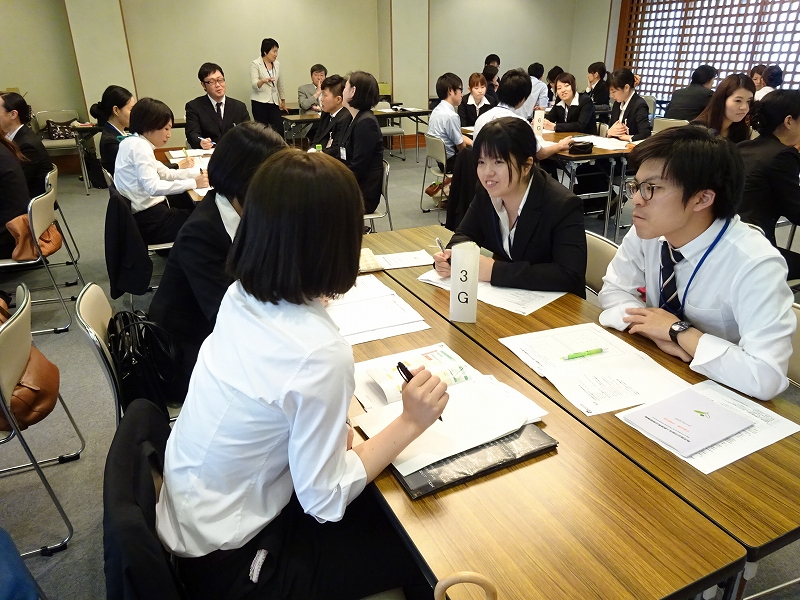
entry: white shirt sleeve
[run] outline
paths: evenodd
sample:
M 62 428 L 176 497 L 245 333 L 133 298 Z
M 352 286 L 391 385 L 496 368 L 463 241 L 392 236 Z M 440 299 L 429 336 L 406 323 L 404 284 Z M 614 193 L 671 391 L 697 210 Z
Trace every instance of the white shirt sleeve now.
M 259 91 L 258 82 L 261 78 L 259 64 L 258 66 L 257 61 L 251 61 L 250 70 L 251 86 L 254 91 Z
M 145 192 L 151 197 L 162 196 L 180 193 L 196 187 L 196 182 L 185 169 L 171 170 L 162 163 L 155 159 L 154 152 L 145 144 L 136 144 L 132 150 L 133 165 L 136 171 L 136 177 L 141 188 Z
M 537 103 L 540 107 L 547 107 L 549 103 L 548 95 L 547 90 L 547 85 L 540 87 L 540 91 L 539 96 Z
M 285 101 L 285 95 L 284 84 L 279 63 L 275 60 L 276 80 L 276 85 L 278 93 L 280 100 Z
M 604 310 L 599 317 L 601 325 L 622 331 L 628 328 L 629 324 L 622 321 L 627 308 L 646 307 L 637 289 L 646 285 L 645 276 L 645 259 L 640 240 L 637 236 L 627 234 L 609 265 L 606 274 L 603 278 L 604 283 L 598 297 L 601 306 Z

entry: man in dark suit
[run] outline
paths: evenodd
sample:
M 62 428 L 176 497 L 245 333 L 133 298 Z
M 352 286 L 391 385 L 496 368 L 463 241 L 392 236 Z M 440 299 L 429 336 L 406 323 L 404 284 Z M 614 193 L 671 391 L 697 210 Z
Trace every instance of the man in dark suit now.
M 322 152 L 339 159 L 341 140 L 352 119 L 350 112 L 343 107 L 343 91 L 346 81 L 342 76 L 336 74 L 325 78 L 321 84 L 321 91 L 320 100 L 322 111 L 316 132 L 311 143 L 312 147 L 322 145 Z
M 251 120 L 245 103 L 225 96 L 226 86 L 223 70 L 219 65 L 212 63 L 203 63 L 198 73 L 198 77 L 206 94 L 187 103 L 185 107 L 186 119 L 186 134 L 187 142 L 192 148 L 210 150 L 227 131 L 236 125 Z
M 712 88 L 718 72 L 712 65 L 701 65 L 694 72 L 689 86 L 675 91 L 665 113 L 665 118 L 693 121 L 705 109 L 713 93 Z

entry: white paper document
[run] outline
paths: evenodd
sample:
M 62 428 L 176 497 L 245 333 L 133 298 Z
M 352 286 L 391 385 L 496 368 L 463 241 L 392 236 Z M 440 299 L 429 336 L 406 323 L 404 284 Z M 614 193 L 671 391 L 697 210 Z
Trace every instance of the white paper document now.
M 327 311 L 338 327 L 343 337 L 352 345 L 399 335 L 429 328 L 422 316 L 392 290 L 371 275 L 357 277 L 356 285 L 340 298 L 333 300 L 328 304 Z
M 800 425 L 777 414 L 758 402 L 746 398 L 712 381 L 708 380 L 692 386 L 693 389 L 715 403 L 751 420 L 754 424 L 746 429 L 688 457 L 684 457 L 672 448 L 655 439 L 654 441 L 705 474 L 709 474 L 738 460 L 800 431 Z M 617 417 L 629 424 L 628 416 L 647 407 L 638 407 L 627 411 L 617 413 Z
M 576 140 L 583 142 L 589 142 L 593 143 L 595 147 L 610 150 L 619 150 L 626 149 L 629 142 L 612 138 L 608 138 L 591 135 L 576 137 Z
M 188 148 L 186 149 L 176 150 L 172 150 L 168 151 L 169 155 L 169 158 L 178 161 L 182 160 L 187 157 L 200 157 L 213 154 L 214 149 L 205 150 L 201 149 L 192 149 Z
M 433 258 L 426 250 L 419 250 L 417 251 L 378 255 L 374 255 L 376 259 L 385 270 L 421 266 L 430 266 L 433 262 Z
M 545 292 L 493 286 L 488 282 L 479 282 L 477 296 L 479 301 L 525 316 L 530 314 L 562 296 L 564 292 Z M 450 278 L 443 278 L 432 269 L 420 276 L 418 280 L 450 291 Z

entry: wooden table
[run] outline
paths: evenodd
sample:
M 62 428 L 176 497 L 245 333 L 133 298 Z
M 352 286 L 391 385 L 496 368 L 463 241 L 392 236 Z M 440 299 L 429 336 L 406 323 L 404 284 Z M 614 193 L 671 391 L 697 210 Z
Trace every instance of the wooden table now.
M 539 376 L 500 342 L 498 338 L 562 326 L 598 321 L 600 308 L 573 295 L 567 295 L 526 317 L 479 302 L 477 324 L 452 323 L 461 331 L 522 377 L 551 398 L 560 406 L 722 528 L 747 548 L 749 561 L 756 561 L 800 537 L 800 434 L 791 436 L 708 475 L 703 474 L 648 439 L 610 413 L 588 417 L 561 395 L 549 381 Z M 452 234 L 440 226 L 434 226 L 365 236 L 363 243 L 377 254 L 427 248 L 436 235 L 447 241 Z M 446 319 L 449 311 L 449 292 L 420 282 L 415 279 L 427 269 L 421 268 L 391 270 L 386 273 Z M 690 383 L 695 383 L 705 378 L 690 370 L 687 364 L 662 352 L 650 341 L 642 337 L 609 330 L 651 356 L 659 363 Z M 800 404 L 789 400 L 789 392 L 763 404 L 791 421 L 800 422 Z
M 560 442 L 557 450 L 412 502 L 388 470 L 376 479 L 377 488 L 423 563 L 432 582 L 459 570 L 477 571 L 495 581 L 502 599 L 601 599 L 688 598 L 733 576 L 744 566 L 745 550 L 726 534 L 485 351 L 382 272 L 377 276 L 408 302 L 423 316 L 432 329 L 354 346 L 355 360 L 359 361 L 443 342 L 482 373 L 489 373 L 528 396 L 550 413 L 543 418 L 542 428 Z M 450 589 L 450 599 L 480 598 L 475 587 L 461 586 Z

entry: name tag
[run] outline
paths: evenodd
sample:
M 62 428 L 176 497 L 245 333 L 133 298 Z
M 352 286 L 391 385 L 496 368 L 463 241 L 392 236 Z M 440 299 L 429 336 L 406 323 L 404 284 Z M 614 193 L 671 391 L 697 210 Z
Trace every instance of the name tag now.
M 346 148 L 344 147 L 340 147 L 340 159 L 344 161 L 345 160 L 347 160 Z

